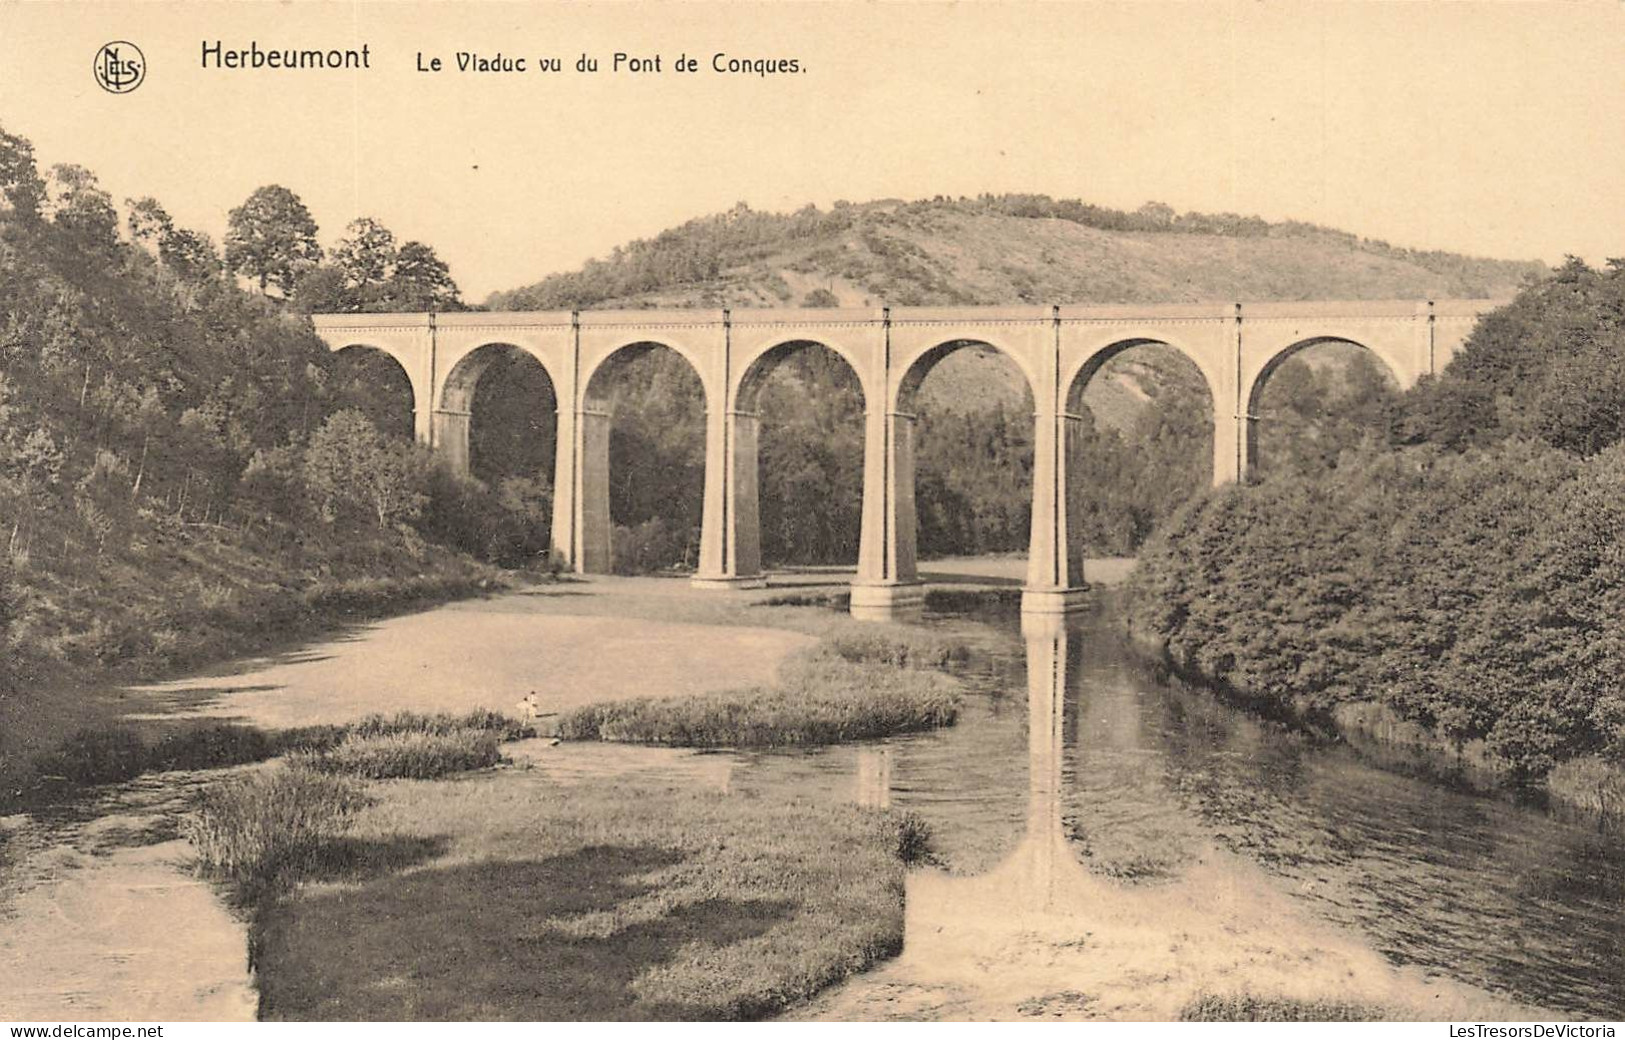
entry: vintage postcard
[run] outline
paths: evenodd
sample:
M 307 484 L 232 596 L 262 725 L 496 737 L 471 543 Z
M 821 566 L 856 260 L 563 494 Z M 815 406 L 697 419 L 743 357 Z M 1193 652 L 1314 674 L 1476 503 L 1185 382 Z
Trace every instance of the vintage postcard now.
M 1625 1009 L 1625 4 L 1594 2 L 563 2 L 0 3 L 0 1021 L 19 1036 L 189 1036 L 187 1023 L 579 1022 L 1350 1022 L 1460 1037 L 1615 1037 Z

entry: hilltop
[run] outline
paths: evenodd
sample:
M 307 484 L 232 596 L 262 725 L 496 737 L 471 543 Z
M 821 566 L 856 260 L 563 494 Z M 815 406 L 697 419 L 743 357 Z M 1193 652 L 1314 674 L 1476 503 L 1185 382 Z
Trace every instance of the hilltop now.
M 757 212 L 742 203 L 725 213 L 703 217 L 616 249 L 609 257 L 488 298 L 487 308 L 505 310 L 648 308 L 1198 302 L 1255 300 L 1507 297 L 1549 269 L 1539 261 L 1507 261 L 1403 248 L 1317 225 L 1227 214 L 1180 213 L 1155 202 L 1129 212 L 1037 195 L 983 196 L 973 199 L 887 200 L 778 214 Z M 998 359 L 960 353 L 937 367 L 924 389 L 926 403 L 940 409 L 1022 406 L 1024 389 L 1016 372 Z M 1122 357 L 1089 388 L 1088 404 L 1104 425 L 1124 430 L 1174 376 L 1166 359 Z
M 488 298 L 490 309 L 933 305 L 1176 302 L 1252 300 L 1510 297 L 1528 278 L 1548 271 L 1540 262 L 1484 259 L 1443 252 L 1412 250 L 1299 221 L 1277 223 L 1231 214 L 1178 213 L 1155 202 L 1129 213 L 1072 201 L 1025 195 L 842 204 L 826 211 L 810 206 L 791 214 L 760 213 L 742 204 L 618 248 L 606 258 Z

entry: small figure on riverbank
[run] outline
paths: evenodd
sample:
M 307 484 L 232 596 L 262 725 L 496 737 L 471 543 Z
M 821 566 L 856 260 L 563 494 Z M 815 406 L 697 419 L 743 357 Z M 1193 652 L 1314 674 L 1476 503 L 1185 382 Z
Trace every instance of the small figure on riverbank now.
M 538 718 L 540 714 L 537 696 L 535 692 L 531 691 L 516 704 L 516 710 L 521 720 L 529 722 Z

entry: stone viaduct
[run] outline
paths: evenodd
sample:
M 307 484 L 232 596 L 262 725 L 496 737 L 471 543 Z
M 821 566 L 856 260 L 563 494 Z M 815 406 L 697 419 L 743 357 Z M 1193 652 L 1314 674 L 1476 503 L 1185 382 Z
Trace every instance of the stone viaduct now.
M 758 394 L 768 373 L 791 352 L 806 344 L 820 344 L 847 361 L 859 379 L 866 407 L 863 507 L 858 568 L 852 591 L 854 613 L 883 612 L 924 598 L 916 567 L 913 447 L 916 390 L 934 365 L 956 349 L 994 350 L 1009 358 L 1027 379 L 1035 406 L 1032 524 L 1023 610 L 1059 614 L 1074 606 L 1083 583 L 1080 553 L 1067 534 L 1067 453 L 1082 387 L 1112 356 L 1134 345 L 1165 344 L 1195 362 L 1212 394 L 1215 483 L 1247 479 L 1255 455 L 1256 405 L 1268 374 L 1299 349 L 1329 340 L 1359 344 L 1381 360 L 1402 389 L 1446 365 L 1480 316 L 1500 301 L 1442 300 L 1025 307 L 901 307 L 870 309 L 673 310 L 316 315 L 314 327 L 331 349 L 374 348 L 398 361 L 412 387 L 416 437 L 467 471 L 472 399 L 482 372 L 504 351 L 520 350 L 541 364 L 558 400 L 552 552 L 579 573 L 607 573 L 610 564 L 608 372 L 650 344 L 670 348 L 689 361 L 703 386 L 707 420 L 701 551 L 694 584 L 717 587 L 762 584 L 758 507 Z

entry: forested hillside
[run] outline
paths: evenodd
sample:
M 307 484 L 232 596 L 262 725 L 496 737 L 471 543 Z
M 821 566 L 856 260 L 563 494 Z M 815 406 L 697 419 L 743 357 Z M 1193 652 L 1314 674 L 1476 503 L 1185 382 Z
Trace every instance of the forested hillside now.
M 1253 698 L 1352 725 L 1369 718 L 1371 706 L 1414 724 L 1445 746 L 1481 748 L 1490 763 L 1520 781 L 1552 777 L 1564 796 L 1596 806 L 1619 808 L 1625 778 L 1599 764 L 1625 761 L 1625 419 L 1625 262 L 1599 272 L 1575 260 L 1482 321 L 1442 377 L 1426 380 L 1389 406 L 1387 442 L 1345 454 L 1333 471 L 1281 470 L 1258 485 L 1214 492 L 1180 515 L 1148 548 L 1136 579 L 1136 617 L 1182 664 Z
M 177 227 L 158 201 L 148 198 L 116 203 L 82 166 L 38 170 L 29 142 L 0 131 L 0 545 L 0 690 L 29 697 L 41 678 L 71 666 L 154 671 L 276 639 L 337 615 L 467 588 L 495 573 L 446 545 L 510 562 L 531 553 L 537 525 L 526 503 L 445 474 L 411 443 L 381 435 L 357 407 L 369 404 L 297 311 L 296 300 L 321 286 L 325 303 L 453 306 L 456 288 L 429 246 L 401 244 L 370 222 L 360 222 L 326 259 L 308 213 L 291 190 L 268 185 L 233 212 L 224 251 L 199 233 Z
M 496 309 L 1156 302 L 1255 299 L 1510 296 L 1544 265 L 1407 250 L 1312 225 L 1222 214 L 1179 213 L 1153 202 L 1131 213 L 1041 196 L 985 196 L 974 199 L 886 201 L 769 215 L 742 206 L 630 243 L 607 258 L 487 300 Z M 1198 372 L 1171 350 L 1139 346 L 1118 356 L 1086 387 L 1081 408 L 1090 416 L 1073 472 L 1079 535 L 1090 554 L 1131 554 L 1160 520 L 1211 479 L 1211 400 Z M 1018 371 L 1004 358 L 967 351 L 946 358 L 921 388 L 917 491 L 920 549 L 926 555 L 1025 550 L 1030 496 L 1032 402 Z M 855 559 L 861 472 L 861 396 L 843 364 L 806 354 L 780 369 L 763 407 L 762 494 L 764 552 L 770 562 L 849 563 Z M 627 569 L 691 559 L 698 516 L 699 395 L 681 359 L 657 352 L 623 375 L 615 389 L 617 425 L 612 509 Z M 1363 353 L 1318 349 L 1283 365 L 1265 393 L 1265 469 L 1325 466 L 1376 426 L 1391 389 Z M 484 463 L 494 472 L 522 472 L 525 466 L 504 460 L 519 447 L 488 445 Z M 523 411 L 492 398 L 491 417 Z

